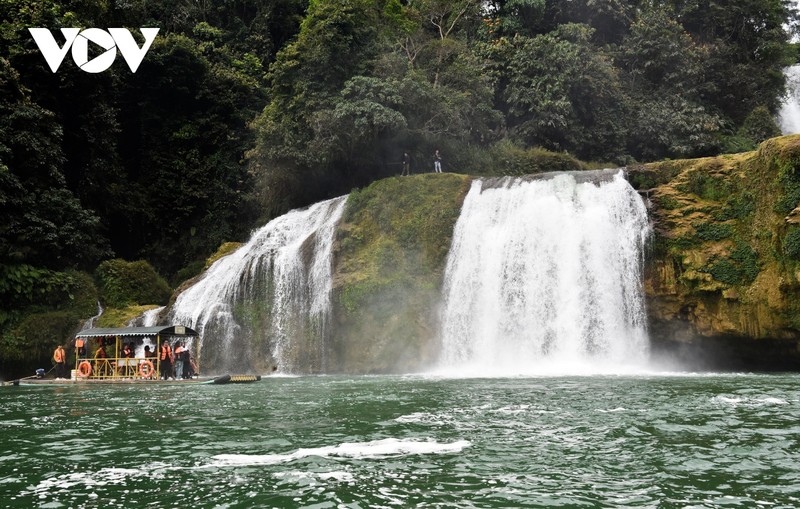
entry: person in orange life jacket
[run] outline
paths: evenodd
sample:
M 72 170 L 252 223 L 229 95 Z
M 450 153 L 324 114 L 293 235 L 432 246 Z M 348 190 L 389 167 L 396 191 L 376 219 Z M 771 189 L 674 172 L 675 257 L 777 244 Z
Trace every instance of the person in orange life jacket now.
M 162 378 L 166 381 L 172 374 L 172 369 L 173 353 L 169 343 L 165 341 L 161 346 L 160 361 L 160 366 Z
M 86 347 L 85 349 L 86 340 L 83 338 L 76 338 L 75 341 L 76 356 L 79 358 L 82 358 L 86 357 Z
M 66 353 L 62 345 L 58 345 L 54 352 L 53 357 L 55 364 L 55 375 L 57 379 L 66 378 Z
M 94 356 L 95 362 L 95 367 L 96 373 L 104 376 L 108 374 L 108 364 L 106 361 L 108 357 L 105 348 L 104 342 L 101 342 Z
M 130 375 L 130 368 L 135 364 L 131 361 L 127 359 L 133 359 L 134 353 L 129 343 L 126 343 L 123 348 L 122 355 L 123 360 L 120 361 L 120 366 L 124 367 L 125 375 Z

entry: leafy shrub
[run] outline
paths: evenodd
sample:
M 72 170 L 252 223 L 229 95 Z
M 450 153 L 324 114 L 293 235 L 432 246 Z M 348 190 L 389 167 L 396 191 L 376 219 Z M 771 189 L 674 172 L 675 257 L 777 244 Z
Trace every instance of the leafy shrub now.
M 491 160 L 491 175 L 515 176 L 556 171 L 578 171 L 586 169 L 583 163 L 566 153 L 560 153 L 538 148 L 521 148 L 510 141 L 504 140 L 494 145 L 490 150 Z
M 710 223 L 702 223 L 694 225 L 697 238 L 702 241 L 717 241 L 729 238 L 733 235 L 733 230 L 730 224 Z
M 120 308 L 135 304 L 167 304 L 172 290 L 167 283 L 155 270 L 150 264 L 144 261 L 129 262 L 118 258 L 101 263 L 96 270 L 95 275 L 100 287 L 101 299 L 107 306 Z
M 686 191 L 690 192 L 701 198 L 706 200 L 719 201 L 729 196 L 732 192 L 731 185 L 722 179 L 714 177 L 700 170 L 696 170 L 690 174 L 689 179 L 688 186 L 684 186 Z
M 713 258 L 710 262 L 707 272 L 716 280 L 730 285 L 743 285 L 752 283 L 755 279 L 760 271 L 757 253 L 749 244 L 737 240 L 736 246 L 727 258 Z
M 800 228 L 795 227 L 788 232 L 784 238 L 783 243 L 783 251 L 786 256 L 793 260 L 800 260 Z

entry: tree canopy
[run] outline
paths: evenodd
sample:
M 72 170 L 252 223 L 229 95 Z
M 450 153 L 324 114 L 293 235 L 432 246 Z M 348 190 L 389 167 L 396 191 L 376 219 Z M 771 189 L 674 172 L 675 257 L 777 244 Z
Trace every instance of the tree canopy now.
M 399 172 L 403 152 L 411 153 L 414 171 L 431 171 L 434 150 L 442 152 L 445 171 L 480 174 L 538 171 L 537 157 L 574 166 L 572 156 L 610 164 L 715 154 L 727 150 L 746 150 L 776 131 L 772 118 L 784 93 L 783 67 L 795 62 L 797 52 L 789 40 L 798 14 L 783 0 L 488 0 L 218 0 L 42 1 L 4 0 L 0 2 L 0 183 L 0 268 L 7 277 L 0 290 L 6 311 L 0 318 L 0 329 L 20 321 L 21 312 L 54 285 L 69 293 L 76 269 L 91 273 L 105 259 L 145 260 L 174 283 L 190 276 L 223 241 L 243 240 L 253 226 L 290 209 L 343 193 Z M 82 72 L 68 56 L 53 74 L 26 29 L 61 27 L 128 27 L 141 42 L 140 27 L 159 27 L 161 31 L 135 74 L 120 57 L 105 73 Z

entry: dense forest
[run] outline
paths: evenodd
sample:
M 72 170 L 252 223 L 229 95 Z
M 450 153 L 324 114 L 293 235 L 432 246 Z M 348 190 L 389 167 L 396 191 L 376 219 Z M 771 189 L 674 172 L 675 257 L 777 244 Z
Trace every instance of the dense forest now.
M 11 362 L 34 338 L 43 353 L 62 338 L 41 338 L 40 329 L 63 331 L 68 336 L 77 316 L 93 315 L 99 287 L 101 300 L 113 297 L 122 270 L 153 282 L 158 301 L 168 298 L 168 289 L 201 271 L 206 258 L 224 241 L 243 240 L 254 226 L 284 212 L 399 173 L 402 154 L 409 151 L 415 172 L 431 171 L 433 151 L 443 153 L 445 171 L 475 174 L 522 174 L 548 168 L 627 163 L 743 151 L 778 133 L 773 118 L 785 89 L 782 68 L 798 60 L 791 38 L 796 15 L 791 4 L 780 0 L 406 0 L 67 0 L 0 0 L 0 317 L 0 364 Z M 141 26 L 161 29 L 136 74 L 119 57 L 109 70 L 94 74 L 81 71 L 68 56 L 53 74 L 28 31 L 32 27 L 48 27 L 61 45 L 60 27 L 128 27 L 138 38 Z M 146 261 L 138 265 L 122 265 L 117 259 Z

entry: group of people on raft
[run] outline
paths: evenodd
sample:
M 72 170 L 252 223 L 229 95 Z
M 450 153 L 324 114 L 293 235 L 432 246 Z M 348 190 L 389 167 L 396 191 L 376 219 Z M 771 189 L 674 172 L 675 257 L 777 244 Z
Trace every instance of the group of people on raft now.
M 84 378 L 92 376 L 103 378 L 113 377 L 153 379 L 157 377 L 164 379 L 188 379 L 200 374 L 190 350 L 181 340 L 171 345 L 169 341 L 163 341 L 157 351 L 150 349 L 150 345 L 144 345 L 143 357 L 136 357 L 133 344 L 129 342 L 124 344 L 118 358 L 110 358 L 106 350 L 106 338 L 99 338 L 99 343 L 92 360 L 87 357 L 86 338 L 75 338 L 75 348 L 78 376 Z M 56 364 L 56 378 L 64 378 L 66 370 L 66 353 L 60 344 L 54 352 L 53 359 Z

